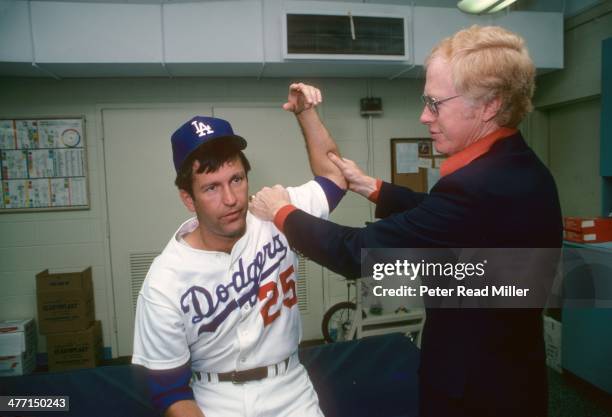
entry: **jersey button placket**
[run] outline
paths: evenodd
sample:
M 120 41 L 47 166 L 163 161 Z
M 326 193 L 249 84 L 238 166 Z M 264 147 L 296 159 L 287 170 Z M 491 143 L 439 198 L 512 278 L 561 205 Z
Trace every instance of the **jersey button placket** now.
M 246 363 L 245 350 L 246 346 L 248 342 L 247 341 L 248 331 L 245 325 L 247 323 L 240 323 L 237 328 L 238 350 L 239 348 L 238 357 L 238 361 L 236 369 L 239 370 L 245 369 L 244 363 Z

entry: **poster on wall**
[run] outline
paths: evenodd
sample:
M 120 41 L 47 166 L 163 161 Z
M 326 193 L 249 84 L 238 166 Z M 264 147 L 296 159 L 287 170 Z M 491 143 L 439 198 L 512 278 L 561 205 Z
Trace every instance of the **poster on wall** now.
M 0 174 L 1 186 L 0 213 L 24 211 L 89 209 L 89 201 L 84 121 L 83 117 L 63 118 L 0 119 Z

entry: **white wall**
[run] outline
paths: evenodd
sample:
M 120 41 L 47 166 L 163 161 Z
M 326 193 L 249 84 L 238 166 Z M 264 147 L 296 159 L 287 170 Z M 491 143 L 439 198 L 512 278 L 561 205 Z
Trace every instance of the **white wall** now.
M 536 122 L 530 132 L 532 139 L 531 144 L 539 153 L 543 160 L 549 164 L 558 186 L 561 202 L 562 213 L 566 216 L 596 216 L 601 214 L 602 182 L 599 171 L 599 162 L 600 124 L 601 116 L 601 63 L 602 41 L 612 36 L 612 0 L 606 0 L 565 21 L 565 69 L 538 77 L 534 104 L 538 111 L 534 118 Z
M 583 216 L 588 217 L 600 215 L 602 194 L 599 163 L 600 151 L 600 122 L 601 100 L 598 98 L 555 108 L 548 111 L 550 135 L 550 155 L 549 166 L 557 184 L 563 214 L 567 216 Z
M 86 79 L 68 80 L 14 79 L 0 79 L 4 99 L 0 103 L 0 117 L 28 117 L 62 115 L 85 115 L 86 123 L 91 210 L 74 212 L 14 213 L 0 214 L 0 319 L 36 316 L 35 274 L 46 268 L 56 272 L 78 270 L 91 265 L 93 269 L 97 319 L 102 320 L 105 346 L 115 346 L 114 313 L 107 230 L 106 192 L 104 169 L 113 170 L 112 166 L 104 166 L 104 161 L 100 115 L 101 109 L 127 107 L 134 103 L 160 105 L 172 103 L 198 102 L 233 103 L 266 102 L 281 106 L 290 80 L 280 79 L 255 80 L 251 79 Z M 402 80 L 326 79 L 311 81 L 322 88 L 325 100 L 321 113 L 345 156 L 356 160 L 364 167 L 367 160 L 367 147 L 366 143 L 367 121 L 359 115 L 359 99 L 366 96 L 369 88 L 372 95 L 383 98 L 384 115 L 374 118 L 374 174 L 388 180 L 390 175 L 389 139 L 393 137 L 424 137 L 428 132 L 417 122 L 421 107 L 418 97 L 422 90 L 422 80 Z M 349 195 L 334 214 L 333 219 L 345 224 L 360 225 L 369 218 L 368 202 Z M 152 152 L 169 153 L 169 148 L 148 150 Z M 39 351 L 45 351 L 44 338 L 40 338 Z
M 539 77 L 535 100 L 537 106 L 548 107 L 596 96 L 601 94 L 601 41 L 612 36 L 612 0 L 606 0 L 600 5 L 592 8 L 579 15 L 567 20 L 565 25 L 564 44 L 564 51 L 565 59 L 563 71 L 558 71 Z

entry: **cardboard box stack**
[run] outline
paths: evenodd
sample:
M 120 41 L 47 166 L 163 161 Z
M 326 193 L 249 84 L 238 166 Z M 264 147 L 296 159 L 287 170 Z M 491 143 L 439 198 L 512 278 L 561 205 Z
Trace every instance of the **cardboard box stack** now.
M 100 321 L 95 321 L 93 289 L 91 267 L 81 272 L 52 274 L 47 270 L 37 274 L 36 279 L 38 314 L 40 333 L 47 336 L 47 348 L 49 371 L 56 371 L 97 366 L 101 362 L 103 346 Z
M 49 369 L 53 371 L 81 368 L 90 368 L 95 367 L 101 362 L 103 346 L 100 321 L 94 321 L 90 328 L 80 331 L 50 334 L 47 335 L 47 345 Z
M 31 373 L 36 368 L 37 338 L 37 334 L 33 318 L 22 320 L 18 320 L 0 321 L 0 377 L 24 375 Z
M 582 243 L 595 243 L 612 241 L 612 218 L 596 217 L 591 218 L 575 217 L 564 217 L 564 239 L 570 241 Z

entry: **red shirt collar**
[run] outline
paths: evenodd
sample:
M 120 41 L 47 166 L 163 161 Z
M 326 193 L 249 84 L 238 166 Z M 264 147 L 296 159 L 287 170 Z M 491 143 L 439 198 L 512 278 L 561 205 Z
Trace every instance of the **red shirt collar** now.
M 513 135 L 519 130 L 515 128 L 502 127 L 475 142 L 459 152 L 447 158 L 440 166 L 440 176 L 442 177 L 451 174 L 467 165 L 480 156 L 488 152 L 493 144 L 500 140 Z

